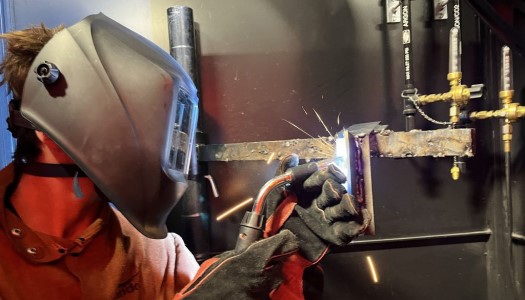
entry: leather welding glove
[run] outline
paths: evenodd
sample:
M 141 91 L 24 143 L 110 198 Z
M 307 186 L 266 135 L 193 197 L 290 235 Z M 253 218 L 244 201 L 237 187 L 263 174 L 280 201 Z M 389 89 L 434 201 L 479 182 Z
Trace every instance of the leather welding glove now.
M 274 191 L 268 195 L 265 213 L 268 217 L 265 230 L 265 236 L 270 236 L 282 229 L 289 229 L 297 235 L 300 241 L 300 252 L 309 262 L 316 263 L 327 253 L 329 246 L 345 246 L 366 229 L 372 217 L 366 209 L 358 210 L 353 196 L 348 193 L 342 184 L 346 181 L 345 175 L 334 165 L 330 165 L 325 169 L 319 170 L 310 175 L 304 182 L 295 182 L 288 188 Z M 295 154 L 284 158 L 278 171 L 283 172 L 288 168 L 296 166 L 299 160 Z
M 271 292 L 277 288 L 282 281 L 281 264 L 284 259 L 298 250 L 298 241 L 295 235 L 286 229 L 273 236 L 257 241 L 244 250 L 238 251 L 234 250 L 225 252 L 204 262 L 193 280 L 176 295 L 174 299 L 270 299 Z
M 353 197 L 349 195 L 341 184 L 347 178 L 336 168 L 332 166 L 327 169 L 314 172 L 304 181 L 296 182 L 289 187 L 277 188 L 270 192 L 266 199 L 264 212 L 267 217 L 264 236 L 271 236 L 284 229 L 289 229 L 298 236 L 300 243 L 300 251 L 292 255 L 283 262 L 283 271 L 284 281 L 272 295 L 272 299 L 294 299 L 301 300 L 322 299 L 324 280 L 322 269 L 318 263 L 328 251 L 329 247 L 340 246 L 349 243 L 351 239 L 366 229 L 370 220 L 369 214 L 364 210 L 359 212 L 356 208 Z M 290 155 L 282 160 L 276 175 L 280 175 L 288 169 L 298 165 L 299 159 L 297 155 Z

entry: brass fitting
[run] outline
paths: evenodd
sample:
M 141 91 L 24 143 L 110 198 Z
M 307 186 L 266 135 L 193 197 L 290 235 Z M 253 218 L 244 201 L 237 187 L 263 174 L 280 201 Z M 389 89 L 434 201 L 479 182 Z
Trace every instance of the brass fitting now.
M 458 123 L 459 122 L 460 108 L 456 103 L 452 102 L 452 103 L 449 110 L 450 122 L 454 123 Z
M 483 111 L 473 112 L 468 116 L 472 119 L 478 119 L 497 118 L 504 119 L 505 123 L 502 127 L 501 136 L 502 134 L 502 140 L 504 144 L 504 152 L 508 154 L 511 150 L 512 132 L 512 123 L 525 116 L 525 106 L 520 106 L 519 103 L 513 103 L 512 101 L 514 90 L 504 90 L 499 92 L 499 97 L 502 103 L 502 108 L 498 110 L 488 111 Z
M 470 91 L 466 85 L 454 85 L 456 86 L 451 86 L 451 91 L 449 92 L 453 95 L 451 101 L 456 104 L 460 106 L 465 106 L 468 102 L 470 98 Z
M 454 164 L 450 171 L 451 175 L 453 180 L 458 180 L 460 176 L 460 168 L 456 165 Z
M 514 90 L 503 90 L 499 92 L 499 97 L 503 105 L 512 103 L 513 93 L 514 95 Z
M 511 151 L 512 131 L 512 125 L 506 121 L 506 125 L 505 123 L 502 127 L 502 138 L 504 145 L 504 151 L 505 153 L 509 153 Z
M 438 94 L 420 95 L 418 98 L 418 103 L 422 105 L 426 104 L 440 101 L 444 101 L 451 102 L 451 105 L 449 113 L 450 121 L 452 123 L 458 123 L 460 118 L 460 114 L 461 108 L 465 106 L 469 101 L 471 96 L 470 89 L 465 85 L 460 84 L 462 76 L 462 72 L 453 72 L 447 74 L 447 79 L 450 84 L 450 91 L 444 93 Z
M 447 79 L 450 83 L 451 87 L 452 86 L 460 85 L 459 84 L 462 78 L 462 72 L 452 72 L 447 74 Z

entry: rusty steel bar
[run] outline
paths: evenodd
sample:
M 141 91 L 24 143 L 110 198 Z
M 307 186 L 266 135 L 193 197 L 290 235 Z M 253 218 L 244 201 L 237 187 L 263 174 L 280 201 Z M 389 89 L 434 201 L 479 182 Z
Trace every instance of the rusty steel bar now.
M 451 156 L 470 157 L 474 155 L 474 137 L 475 130 L 470 128 L 461 128 L 459 129 L 442 129 L 426 131 L 395 132 L 390 130 L 384 130 L 370 134 L 370 156 L 377 157 L 404 158 L 409 157 L 446 157 Z M 270 159 L 278 160 L 291 153 L 295 153 L 305 160 L 332 158 L 335 152 L 333 138 L 322 138 L 302 139 L 224 144 L 198 145 L 198 157 L 200 161 L 234 161 L 259 160 L 266 161 Z

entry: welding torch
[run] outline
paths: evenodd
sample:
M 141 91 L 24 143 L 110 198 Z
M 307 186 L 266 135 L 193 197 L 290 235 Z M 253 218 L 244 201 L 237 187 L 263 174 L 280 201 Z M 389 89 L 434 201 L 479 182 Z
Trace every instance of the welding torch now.
M 330 158 L 316 162 L 312 162 L 294 167 L 287 170 L 284 174 L 276 176 L 265 183 L 261 188 L 255 200 L 252 210 L 246 212 L 240 225 L 240 230 L 235 249 L 238 251 L 246 249 L 250 245 L 258 240 L 262 237 L 263 231 L 265 224 L 265 217 L 263 211 L 266 199 L 269 194 L 276 189 L 296 182 L 300 182 L 306 180 L 310 175 L 319 170 L 326 169 L 330 164 L 334 163 L 337 159 Z

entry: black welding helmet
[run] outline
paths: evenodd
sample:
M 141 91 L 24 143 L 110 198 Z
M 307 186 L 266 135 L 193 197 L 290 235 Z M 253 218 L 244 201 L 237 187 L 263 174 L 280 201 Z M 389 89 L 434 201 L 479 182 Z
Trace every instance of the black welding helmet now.
M 104 194 L 141 233 L 152 238 L 164 238 L 167 232 L 165 224 L 167 216 L 185 190 L 197 119 L 198 101 L 196 88 L 191 79 L 173 58 L 153 43 L 102 14 L 89 16 L 78 23 L 59 32 L 48 42 L 36 58 L 26 80 L 21 103 L 21 114 L 39 130 L 45 133 L 61 147 L 79 166 Z

